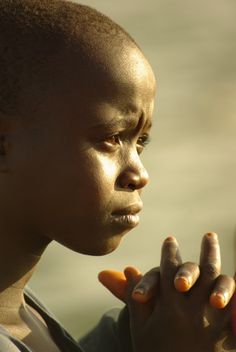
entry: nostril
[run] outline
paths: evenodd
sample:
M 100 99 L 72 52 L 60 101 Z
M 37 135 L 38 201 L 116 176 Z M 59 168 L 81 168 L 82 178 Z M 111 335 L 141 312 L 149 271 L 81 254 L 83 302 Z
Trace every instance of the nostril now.
M 148 175 L 145 169 L 143 169 L 136 172 L 135 172 L 131 170 L 125 170 L 120 176 L 118 180 L 118 186 L 124 189 L 132 191 L 136 190 L 141 189 L 147 184 L 149 179 L 148 176 Z
M 135 184 L 130 184 L 129 183 L 128 188 L 133 191 L 137 188 L 135 185 Z

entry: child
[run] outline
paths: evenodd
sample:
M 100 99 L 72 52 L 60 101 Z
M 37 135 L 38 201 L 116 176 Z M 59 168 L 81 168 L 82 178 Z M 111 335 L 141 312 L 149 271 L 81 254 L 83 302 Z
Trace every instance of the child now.
M 129 350 L 151 352 L 154 345 L 149 345 L 150 341 L 156 342 L 153 328 L 157 320 L 161 323 L 167 314 L 163 311 L 157 313 L 143 335 L 139 323 L 154 304 L 152 299 L 143 305 L 144 314 L 139 315 L 140 306 L 132 308 L 131 291 L 141 276 L 132 269 L 125 270 L 128 281 L 123 297 L 131 310 L 128 318 L 126 309 L 120 314 L 118 323 L 107 325 L 120 331 L 117 335 L 100 328 L 99 344 L 96 331 L 78 345 L 29 290 L 25 288 L 44 250 L 54 240 L 77 252 L 93 255 L 102 255 L 113 251 L 119 244 L 123 236 L 139 222 L 138 212 L 143 208 L 139 193 L 148 181 L 148 176 L 139 156 L 149 140 L 155 90 L 155 80 L 151 67 L 134 41 L 125 31 L 105 16 L 85 6 L 62 0 L 0 0 L 0 195 L 0 225 L 1 231 L 0 264 L 0 351 L 33 351 L 37 352 L 76 351 L 102 351 Z M 165 267 L 173 267 L 172 260 L 176 263 L 175 269 L 182 263 L 172 255 L 177 252 L 175 239 L 169 239 L 164 245 L 161 268 L 168 284 L 163 291 L 172 292 L 173 275 L 169 275 Z M 209 266 L 210 249 L 215 248 L 215 243 L 207 240 L 207 251 L 202 262 Z M 232 294 L 232 281 L 229 277 L 223 287 L 223 292 L 230 292 L 226 304 Z M 163 335 L 158 337 L 158 343 L 163 347 L 169 332 L 166 324 Z M 207 279 L 207 294 L 210 289 L 216 274 Z M 189 268 L 191 277 L 196 276 L 197 265 Z M 103 333 L 110 344 L 101 339 Z M 147 287 L 151 276 L 146 275 Z M 130 345 L 131 334 L 135 345 Z M 203 287 L 205 283 L 200 281 L 199 288 Z M 203 302 L 207 301 L 206 291 Z

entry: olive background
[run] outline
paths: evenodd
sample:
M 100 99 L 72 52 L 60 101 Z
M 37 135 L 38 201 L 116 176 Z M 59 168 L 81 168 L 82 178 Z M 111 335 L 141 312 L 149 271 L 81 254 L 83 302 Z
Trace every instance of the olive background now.
M 236 2 L 232 0 L 135 0 L 85 0 L 81 3 L 94 7 L 109 16 L 127 30 L 136 40 L 151 63 L 158 81 L 158 94 L 155 110 L 151 144 L 147 148 L 142 157 L 150 175 L 151 181 L 143 194 L 144 206 L 139 227 L 128 233 L 119 248 L 109 255 L 101 257 L 91 257 L 77 254 L 56 244 L 52 244 L 45 253 L 36 273 L 31 281 L 30 286 L 55 314 L 73 336 L 79 337 L 94 325 L 105 311 L 122 304 L 98 283 L 97 273 L 105 268 L 123 269 L 126 265 L 135 265 L 144 272 L 154 266 L 159 266 L 161 243 L 167 235 L 175 235 L 179 242 L 184 260 L 198 261 L 202 235 L 209 230 L 219 233 L 222 251 L 223 271 L 230 274 L 234 273 L 235 264 L 236 236 L 236 51 Z

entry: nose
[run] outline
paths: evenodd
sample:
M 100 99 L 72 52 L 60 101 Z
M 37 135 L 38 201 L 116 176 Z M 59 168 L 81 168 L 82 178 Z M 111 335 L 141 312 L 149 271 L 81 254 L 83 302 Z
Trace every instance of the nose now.
M 147 171 L 139 159 L 139 161 L 132 164 L 126 166 L 124 170 L 121 173 L 118 179 L 118 184 L 119 188 L 120 188 L 132 191 L 136 190 L 140 190 L 144 187 L 145 187 L 149 180 L 149 176 Z

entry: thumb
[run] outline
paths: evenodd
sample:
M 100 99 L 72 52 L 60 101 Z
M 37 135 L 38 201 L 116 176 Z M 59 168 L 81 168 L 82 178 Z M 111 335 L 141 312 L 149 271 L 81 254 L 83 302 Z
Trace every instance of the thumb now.
M 139 270 L 135 268 L 131 267 L 126 268 L 124 272 L 125 273 L 110 269 L 106 270 L 105 270 L 99 273 L 98 276 L 99 281 L 115 296 L 119 299 L 125 303 L 127 303 L 128 287 L 128 283 L 127 276 L 132 275 L 131 276 L 135 281 L 136 282 L 140 279 L 141 275 Z
M 102 285 L 106 287 L 112 294 L 125 303 L 125 294 L 127 285 L 127 281 L 125 276 L 123 272 L 121 272 L 114 270 L 108 269 L 110 270 L 105 270 L 101 272 L 98 274 L 98 278 Z

